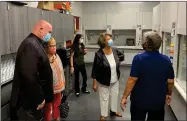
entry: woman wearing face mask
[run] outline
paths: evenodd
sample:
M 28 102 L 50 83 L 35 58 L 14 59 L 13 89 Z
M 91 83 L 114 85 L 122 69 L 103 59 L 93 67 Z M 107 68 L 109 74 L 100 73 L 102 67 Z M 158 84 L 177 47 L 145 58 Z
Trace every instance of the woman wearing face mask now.
M 84 55 L 87 53 L 87 49 L 85 49 L 85 47 L 83 43 L 84 38 L 83 37 L 81 34 L 77 34 L 74 39 L 73 45 L 72 46 L 70 62 L 71 70 L 72 74 L 74 71 L 75 77 L 75 95 L 78 97 L 80 94 L 79 76 L 79 72 L 81 72 L 83 79 L 83 81 L 81 91 L 84 93 L 88 94 L 90 93 L 87 89 L 87 75 L 85 65 L 84 59 Z
M 96 93 L 98 87 L 100 101 L 101 115 L 100 120 L 106 120 L 106 118 L 108 115 L 108 110 L 109 98 L 111 99 L 110 103 L 110 116 L 114 116 L 121 117 L 121 113 L 117 112 L 118 103 L 119 85 L 120 69 L 119 71 L 120 61 L 124 61 L 124 55 L 116 49 L 114 48 L 112 48 L 113 42 L 113 41 L 110 34 L 104 33 L 105 34 L 101 34 L 98 40 L 98 43 L 101 48 L 95 53 L 94 63 L 93 66 L 92 71 L 93 85 L 93 89 Z
M 54 38 L 52 38 L 46 43 L 45 44 L 46 50 L 50 63 L 51 68 L 53 73 L 53 85 L 54 95 L 54 99 L 52 103 L 49 103 L 45 104 L 44 109 L 44 121 L 51 121 L 51 113 L 52 111 L 52 116 L 54 120 L 59 121 L 60 121 L 60 111 L 59 107 L 61 103 L 62 94 L 61 93 L 65 88 L 65 80 L 63 66 L 59 56 L 56 53 L 56 42 Z

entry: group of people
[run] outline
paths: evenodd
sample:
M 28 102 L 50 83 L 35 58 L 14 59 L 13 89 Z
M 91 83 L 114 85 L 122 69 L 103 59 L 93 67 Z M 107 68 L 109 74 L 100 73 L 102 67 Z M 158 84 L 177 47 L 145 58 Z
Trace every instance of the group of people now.
M 21 44 L 17 53 L 15 69 L 10 104 L 10 117 L 12 121 L 18 120 L 31 121 L 35 120 L 40 121 L 43 117 L 44 121 L 49 121 L 53 119 L 57 121 L 60 121 L 60 110 L 59 108 L 65 87 L 65 80 L 63 66 L 59 56 L 56 53 L 56 40 L 51 36 L 52 30 L 51 24 L 41 19 L 34 27 L 32 32 Z M 165 104 L 170 104 L 171 100 L 172 89 L 174 84 L 174 73 L 172 65 L 168 57 L 159 53 L 159 49 L 162 42 L 160 35 L 155 32 L 151 31 L 145 33 L 143 36 L 143 43 L 142 45 L 145 52 L 136 55 L 133 60 L 130 75 L 127 80 L 126 87 L 120 103 L 122 110 L 126 107 L 128 95 L 131 95 L 131 104 L 130 108 L 131 116 L 131 120 L 145 120 L 148 113 L 148 120 L 164 120 L 164 108 Z M 98 44 L 100 48 L 95 54 L 92 70 L 93 86 L 95 93 L 98 89 L 99 94 L 101 114 L 100 120 L 105 120 L 108 115 L 109 107 L 109 101 L 110 103 L 110 116 L 122 117 L 121 113 L 117 110 L 118 104 L 120 69 L 120 62 L 124 60 L 124 55 L 118 49 L 113 47 L 112 35 L 108 33 L 102 33 L 98 39 Z M 70 64 L 70 71 L 75 74 L 75 94 L 78 98 L 80 94 L 79 73 L 81 72 L 83 79 L 82 87 L 81 89 L 82 93 L 90 94 L 90 92 L 87 88 L 87 74 L 84 59 L 84 55 L 88 52 L 83 43 L 84 38 L 82 34 L 77 34 L 74 39 L 71 51 Z

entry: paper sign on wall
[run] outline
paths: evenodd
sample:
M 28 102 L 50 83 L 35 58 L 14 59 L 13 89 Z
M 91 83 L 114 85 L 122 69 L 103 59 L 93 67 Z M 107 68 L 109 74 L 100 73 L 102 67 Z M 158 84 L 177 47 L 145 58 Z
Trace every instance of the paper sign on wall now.
M 107 29 L 106 32 L 110 34 L 112 34 L 112 29 L 111 25 L 107 25 Z
M 141 25 L 137 25 L 136 32 L 136 46 L 141 46 L 141 42 L 142 34 L 142 26 Z
M 176 22 L 173 22 L 172 25 L 172 29 L 171 36 L 175 36 L 176 34 Z

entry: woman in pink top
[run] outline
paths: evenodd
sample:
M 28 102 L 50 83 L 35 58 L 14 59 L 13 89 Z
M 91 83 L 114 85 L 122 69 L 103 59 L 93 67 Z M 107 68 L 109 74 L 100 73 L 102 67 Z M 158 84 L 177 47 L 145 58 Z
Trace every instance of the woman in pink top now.
M 51 38 L 47 44 L 46 49 L 46 50 L 50 63 L 53 74 L 53 85 L 54 95 L 54 99 L 52 103 L 45 104 L 44 111 L 44 121 L 50 121 L 52 116 L 53 120 L 60 121 L 60 111 L 59 107 L 61 103 L 62 94 L 61 93 L 65 88 L 65 80 L 63 66 L 61 61 L 59 57 L 56 53 L 56 42 L 54 38 Z M 52 115 L 51 117 L 51 113 L 52 111 Z

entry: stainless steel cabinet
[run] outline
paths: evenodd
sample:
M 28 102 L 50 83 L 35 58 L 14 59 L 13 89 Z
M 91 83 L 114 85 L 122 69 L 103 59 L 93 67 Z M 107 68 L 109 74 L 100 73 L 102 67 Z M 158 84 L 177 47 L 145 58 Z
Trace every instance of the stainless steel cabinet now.
M 1 14 L 0 21 L 1 24 L 0 29 L 0 45 L 1 43 L 0 48 L 1 48 L 0 50 L 2 55 L 4 55 L 10 53 L 10 38 L 9 34 L 10 36 L 9 30 L 8 15 L 8 3 L 6 2 L 0 2 L 0 16 Z
M 27 7 L 18 6 L 13 4 L 9 4 L 9 17 L 10 33 L 10 37 L 11 45 L 10 45 L 12 49 L 11 52 L 13 53 L 17 52 L 18 49 L 21 43 L 28 35 L 30 33 L 28 27 L 28 16 L 27 11 L 28 11 Z
M 65 24 L 65 32 L 66 36 L 65 37 L 65 41 L 68 40 L 72 40 L 73 39 L 74 31 L 74 19 L 72 15 L 66 15 Z
M 53 12 L 52 15 L 52 19 L 53 31 L 53 35 L 57 42 L 58 43 L 63 42 L 62 34 L 63 35 L 62 20 L 61 13 L 55 12 Z
M 31 32 L 34 26 L 38 21 L 42 19 L 42 12 L 41 11 L 43 10 L 39 9 L 30 7 L 28 7 L 28 17 L 29 31 Z
M 41 19 L 46 21 L 50 23 L 51 25 L 52 21 L 52 16 L 51 18 L 52 14 L 51 16 L 52 12 L 51 11 L 43 10 L 41 10 Z

